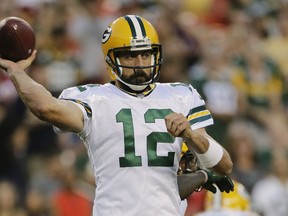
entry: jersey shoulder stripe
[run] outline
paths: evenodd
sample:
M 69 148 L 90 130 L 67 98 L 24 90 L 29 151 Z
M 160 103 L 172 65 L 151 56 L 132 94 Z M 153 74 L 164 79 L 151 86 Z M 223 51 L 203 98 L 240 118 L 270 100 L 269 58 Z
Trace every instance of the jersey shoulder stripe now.
M 203 105 L 201 106 L 200 106 L 193 108 L 189 111 L 189 113 L 187 117 L 188 120 L 191 125 L 197 123 L 205 121 L 212 118 L 210 111 L 206 109 L 207 108 Z

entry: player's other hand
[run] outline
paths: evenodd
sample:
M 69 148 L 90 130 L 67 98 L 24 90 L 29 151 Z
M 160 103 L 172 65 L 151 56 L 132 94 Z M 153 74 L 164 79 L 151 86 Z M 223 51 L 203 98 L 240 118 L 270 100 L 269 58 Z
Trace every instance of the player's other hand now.
M 35 50 L 34 50 L 30 57 L 26 59 L 22 60 L 19 61 L 15 63 L 15 62 L 1 58 L 0 59 L 0 68 L 8 72 L 8 73 L 14 71 L 23 71 L 27 69 L 32 63 L 35 60 L 37 51 Z
M 168 132 L 175 137 L 183 136 L 184 132 L 187 130 L 191 130 L 190 125 L 186 118 L 183 114 L 175 113 L 171 113 L 165 117 L 165 121 L 167 129 Z
M 212 192 L 212 193 L 216 193 L 217 191 L 217 187 L 221 192 L 225 192 L 228 193 L 232 191 L 234 191 L 234 184 L 230 177 L 225 175 L 224 176 L 215 174 L 211 171 L 207 170 L 201 170 L 202 172 L 206 172 L 207 176 L 207 180 L 202 186 L 203 188 Z

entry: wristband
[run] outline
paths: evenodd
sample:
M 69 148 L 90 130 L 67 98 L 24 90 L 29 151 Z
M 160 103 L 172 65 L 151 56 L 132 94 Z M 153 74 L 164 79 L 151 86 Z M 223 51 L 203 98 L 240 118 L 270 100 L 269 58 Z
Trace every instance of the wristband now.
M 207 168 L 211 168 L 215 166 L 221 159 L 224 153 L 223 150 L 222 146 L 219 145 L 215 140 L 208 138 L 207 138 L 209 142 L 209 146 L 207 151 L 206 152 L 202 154 L 196 153 L 197 158 L 199 159 L 203 166 Z

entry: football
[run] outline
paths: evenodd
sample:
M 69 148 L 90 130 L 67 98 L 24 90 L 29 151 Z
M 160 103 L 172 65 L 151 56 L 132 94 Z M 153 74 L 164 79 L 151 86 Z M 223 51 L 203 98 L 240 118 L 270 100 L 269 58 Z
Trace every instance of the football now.
M 35 33 L 33 29 L 29 23 L 22 19 L 18 17 L 8 17 L 0 20 L 0 57 L 6 59 L 16 62 L 27 58 L 30 56 L 35 48 L 36 40 Z

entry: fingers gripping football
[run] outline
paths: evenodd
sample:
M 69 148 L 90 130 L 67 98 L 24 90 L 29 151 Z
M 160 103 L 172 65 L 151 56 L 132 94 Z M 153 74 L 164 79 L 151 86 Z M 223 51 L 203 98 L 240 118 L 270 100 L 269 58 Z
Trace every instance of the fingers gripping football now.
M 183 133 L 186 131 L 184 130 L 190 129 L 190 125 L 186 118 L 183 114 L 175 113 L 171 113 L 165 117 L 165 121 L 168 132 L 175 137 L 183 136 Z
M 17 70 L 21 71 L 22 70 L 26 70 L 32 63 L 36 57 L 37 50 L 34 50 L 31 56 L 26 59 L 22 60 L 21 60 L 16 63 L 12 61 L 1 58 L 0 59 L 0 68 L 8 72 L 12 70 L 13 71 L 17 71 Z

